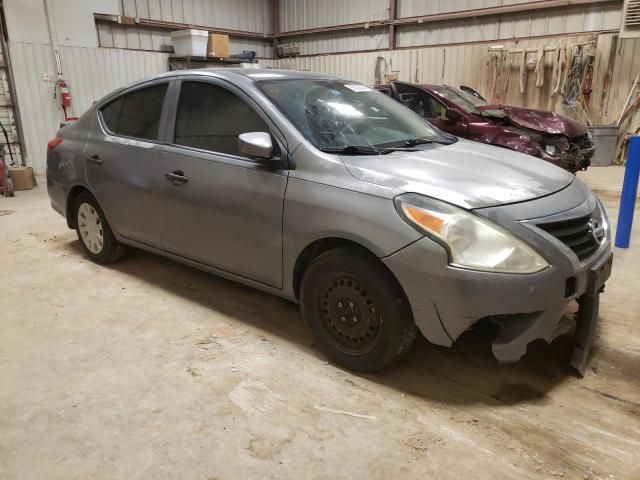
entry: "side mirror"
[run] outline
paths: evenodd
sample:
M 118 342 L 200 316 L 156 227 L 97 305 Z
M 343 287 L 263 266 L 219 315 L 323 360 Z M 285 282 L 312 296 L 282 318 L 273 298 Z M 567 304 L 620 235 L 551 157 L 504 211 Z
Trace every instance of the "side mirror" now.
M 462 115 L 457 110 L 447 109 L 445 115 L 446 119 L 452 123 L 456 123 L 462 119 Z
M 238 139 L 239 151 L 243 154 L 251 158 L 267 160 L 273 158 L 274 149 L 270 133 L 265 132 L 249 132 L 238 135 Z

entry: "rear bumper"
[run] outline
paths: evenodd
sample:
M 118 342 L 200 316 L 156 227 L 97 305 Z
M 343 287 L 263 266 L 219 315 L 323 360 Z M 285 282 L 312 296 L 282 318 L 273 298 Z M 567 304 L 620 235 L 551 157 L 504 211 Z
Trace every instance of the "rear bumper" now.
M 55 180 L 51 175 L 47 174 L 46 181 L 47 179 L 47 187 L 48 193 L 50 200 L 51 205 L 54 210 L 66 218 L 66 200 L 68 193 L 64 186 L 61 182 Z
M 588 264 L 576 269 L 553 265 L 538 273 L 525 275 L 482 272 L 462 269 L 448 266 L 445 250 L 426 237 L 383 260 L 400 282 L 406 293 L 417 325 L 425 337 L 433 343 L 448 346 L 480 319 L 489 318 L 500 324 L 500 333 L 493 345 L 493 353 L 500 362 L 513 362 L 519 360 L 526 352 L 527 346 L 534 340 L 541 339 L 549 343 L 558 336 L 571 330 L 574 326 L 574 320 L 563 316 L 570 302 L 592 293 L 592 270 L 595 266 L 608 265 L 600 270 L 603 285 L 608 277 L 611 267 L 611 253 L 609 249 L 601 253 Z

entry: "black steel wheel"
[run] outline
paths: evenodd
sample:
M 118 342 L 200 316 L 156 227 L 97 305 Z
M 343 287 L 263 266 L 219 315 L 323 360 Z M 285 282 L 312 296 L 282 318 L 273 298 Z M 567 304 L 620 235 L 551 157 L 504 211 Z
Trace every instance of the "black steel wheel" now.
M 341 274 L 330 275 L 324 283 L 320 290 L 318 309 L 321 311 L 323 324 L 329 340 L 334 343 L 336 347 L 355 355 L 367 353 L 373 348 L 381 331 L 382 319 L 381 312 L 370 292 L 365 289 L 355 277 Z
M 316 258 L 307 269 L 303 278 L 300 297 L 302 314 L 320 349 L 334 362 L 354 371 L 376 371 L 388 366 L 410 349 L 417 331 L 407 300 L 398 282 L 379 260 L 365 251 L 352 247 L 342 247 L 324 253 Z

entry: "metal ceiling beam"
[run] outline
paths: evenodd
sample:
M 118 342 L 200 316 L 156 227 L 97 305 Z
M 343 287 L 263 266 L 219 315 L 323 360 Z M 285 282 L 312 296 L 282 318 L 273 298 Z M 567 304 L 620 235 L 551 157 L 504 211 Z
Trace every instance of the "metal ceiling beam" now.
M 260 39 L 269 39 L 274 37 L 265 33 L 244 31 L 199 25 L 174 22 L 116 15 L 98 14 L 94 14 L 94 18 L 96 22 L 108 23 L 124 25 L 130 25 L 151 28 L 171 30 L 181 30 L 190 29 L 205 30 L 214 33 L 225 34 L 236 37 Z

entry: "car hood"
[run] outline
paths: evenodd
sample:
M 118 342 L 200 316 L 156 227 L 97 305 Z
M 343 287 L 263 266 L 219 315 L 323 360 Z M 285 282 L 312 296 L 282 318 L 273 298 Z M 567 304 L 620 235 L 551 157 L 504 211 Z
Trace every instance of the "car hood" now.
M 553 134 L 563 134 L 571 138 L 584 135 L 587 133 L 586 127 L 580 123 L 552 112 L 527 108 L 498 105 L 487 105 L 478 108 L 478 110 L 491 116 L 491 112 L 501 112 L 508 117 L 511 122 L 519 126 L 544 133 Z
M 506 149 L 464 140 L 449 145 L 432 144 L 421 150 L 413 152 L 399 151 L 384 155 L 342 156 L 343 161 L 351 174 L 359 180 L 405 192 L 414 192 L 442 200 L 469 209 L 493 206 L 530 200 L 556 192 L 568 186 L 574 178 L 572 174 L 543 160 Z

